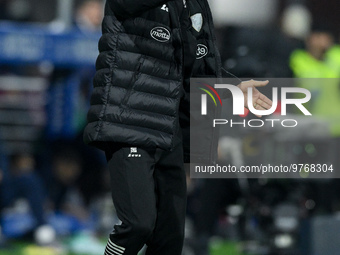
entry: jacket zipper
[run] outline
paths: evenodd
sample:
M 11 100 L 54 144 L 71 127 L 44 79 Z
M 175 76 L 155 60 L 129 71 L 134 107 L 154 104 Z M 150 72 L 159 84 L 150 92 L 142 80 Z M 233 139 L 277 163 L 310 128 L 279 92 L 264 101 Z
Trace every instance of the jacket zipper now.
M 206 11 L 207 9 L 208 20 L 208 24 L 213 43 L 214 48 L 215 56 L 216 74 L 217 78 L 221 77 L 221 65 L 219 60 L 220 58 L 219 52 L 216 45 L 216 39 L 214 35 L 213 30 L 214 29 L 212 23 L 213 20 L 210 8 L 206 0 L 202 0 L 204 5 Z M 219 130 L 215 131 L 213 129 L 212 134 L 212 143 L 210 149 L 210 157 L 209 161 L 213 163 L 215 163 L 217 158 L 217 154 L 218 139 L 217 135 L 219 135 Z M 215 112 L 215 117 L 219 117 L 218 116 L 220 112 L 217 108 Z
M 184 80 L 183 78 L 184 70 L 184 53 L 183 42 L 182 31 L 181 27 L 180 16 L 178 8 L 176 3 L 174 1 L 173 6 L 173 7 L 175 14 L 175 15 L 177 18 L 176 22 L 177 21 L 179 33 L 179 36 L 181 48 L 181 60 L 180 58 L 181 64 L 181 71 L 180 80 L 181 86 L 180 90 L 183 91 L 180 93 L 184 93 L 184 88 L 183 84 Z M 170 147 L 171 148 L 170 151 L 174 150 L 173 149 L 174 143 L 174 138 L 176 131 L 177 133 L 180 128 L 179 119 L 179 106 L 181 98 L 181 96 L 180 94 L 178 105 L 178 115 L 177 126 L 173 135 L 172 143 Z M 182 3 L 184 9 L 184 0 Z M 170 14 L 170 9 L 169 12 Z

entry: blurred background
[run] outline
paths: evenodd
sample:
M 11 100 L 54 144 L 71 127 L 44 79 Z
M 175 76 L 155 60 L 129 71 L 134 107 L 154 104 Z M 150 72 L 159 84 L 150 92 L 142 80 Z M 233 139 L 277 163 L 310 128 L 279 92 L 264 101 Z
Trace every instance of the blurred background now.
M 94 73 L 104 2 L 100 0 L 0 0 L 0 254 L 46 255 L 63 254 L 103 254 L 108 234 L 118 220 L 112 205 L 104 155 L 99 151 L 84 145 L 82 141 L 82 130 L 85 124 Z M 340 34 L 339 0 L 209 0 L 215 21 L 218 42 L 224 69 L 241 79 L 252 78 L 324 78 L 332 80 L 322 87 L 319 83 L 298 84 L 311 91 L 313 99 L 310 106 L 313 116 L 294 134 L 278 129 L 258 131 L 229 129 L 221 133 L 219 156 L 220 162 L 251 166 L 260 160 L 264 162 L 313 163 L 326 162 L 332 164 L 335 170 L 339 168 L 340 145 L 340 48 L 339 44 Z M 188 209 L 184 255 L 281 255 L 339 255 L 340 217 L 340 182 L 336 179 L 249 179 L 236 177 L 231 179 L 188 180 Z M 239 118 L 255 118 L 249 114 Z M 270 97 L 271 89 L 263 91 Z

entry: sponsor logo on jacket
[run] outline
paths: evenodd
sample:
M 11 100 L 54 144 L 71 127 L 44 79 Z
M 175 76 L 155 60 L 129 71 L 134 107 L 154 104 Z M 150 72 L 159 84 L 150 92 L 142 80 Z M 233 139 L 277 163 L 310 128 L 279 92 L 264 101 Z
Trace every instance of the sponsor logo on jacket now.
M 196 55 L 196 59 L 200 59 L 204 57 L 208 54 L 208 47 L 202 44 L 198 44 L 197 46 Z
M 171 36 L 169 30 L 163 27 L 154 27 L 150 32 L 151 37 L 156 40 L 160 42 L 165 42 L 169 41 Z

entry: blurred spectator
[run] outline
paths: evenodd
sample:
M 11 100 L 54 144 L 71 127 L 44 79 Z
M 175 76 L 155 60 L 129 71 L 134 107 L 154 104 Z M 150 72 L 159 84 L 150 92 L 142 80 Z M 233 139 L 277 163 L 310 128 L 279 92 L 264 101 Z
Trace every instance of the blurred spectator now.
M 86 0 L 80 4 L 76 10 L 75 17 L 75 22 L 74 20 L 75 25 L 80 31 L 85 32 L 96 32 L 100 31 L 102 19 L 103 19 L 103 9 L 104 11 L 103 1 L 99 0 Z
M 340 74 L 337 69 L 327 63 L 326 58 L 326 54 L 330 48 L 334 45 L 334 39 L 331 28 L 327 24 L 315 22 L 312 27 L 310 33 L 306 36 L 305 45 L 305 49 L 300 49 L 296 50 L 292 53 L 291 58 L 290 65 L 295 77 L 304 78 L 334 78 L 339 77 Z
M 16 200 L 20 198 L 25 198 L 28 202 L 30 206 L 31 211 L 35 221 L 35 230 L 38 230 L 39 227 L 45 224 L 45 216 L 44 207 L 46 198 L 42 182 L 35 169 L 35 161 L 32 155 L 28 153 L 17 153 L 11 157 L 10 164 L 10 171 L 8 175 L 5 175 L 2 171 L 1 176 L 1 208 L 5 208 L 13 205 Z
M 340 53 L 339 46 L 333 44 L 335 40 L 332 31 L 331 26 L 324 22 L 314 22 L 311 33 L 307 37 L 305 43 L 305 49 L 299 49 L 294 51 L 291 56 L 290 65 L 295 77 L 300 78 L 340 78 Z M 338 79 L 333 79 L 323 80 L 322 85 L 318 79 L 313 81 L 304 79 L 298 85 L 304 87 L 310 91 L 312 95 L 312 100 L 310 101 L 309 108 L 313 115 L 324 118 L 330 123 L 331 132 L 333 136 L 340 136 L 340 91 Z

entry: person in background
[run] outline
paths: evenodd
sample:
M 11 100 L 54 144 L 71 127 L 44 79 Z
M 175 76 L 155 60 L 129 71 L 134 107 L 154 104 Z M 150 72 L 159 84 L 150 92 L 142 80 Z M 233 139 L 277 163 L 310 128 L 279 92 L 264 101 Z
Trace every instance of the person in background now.
M 76 8 L 74 20 L 74 24 L 78 30 L 79 29 L 82 32 L 100 32 L 101 24 L 103 17 L 103 9 L 104 11 L 103 1 L 99 0 L 85 0 Z
M 331 148 L 328 146 L 330 151 L 340 151 L 340 57 L 340 46 L 336 44 L 334 33 L 331 25 L 324 21 L 314 21 L 310 32 L 305 41 L 305 49 L 298 49 L 293 52 L 290 59 L 290 66 L 295 77 L 299 78 L 297 86 L 308 89 L 311 93 L 311 99 L 306 105 L 314 117 L 324 121 L 329 127 L 329 133 L 332 139 Z M 329 212 L 340 209 L 340 202 L 337 194 L 339 194 L 339 183 L 338 179 L 334 179 L 331 184 L 327 183 L 323 189 L 325 195 L 320 195 L 323 191 L 319 191 L 320 203 L 328 213 Z M 333 152 L 332 165 L 335 171 L 340 168 L 340 161 L 336 154 Z
M 340 53 L 339 46 L 335 45 L 335 41 L 331 27 L 327 23 L 321 22 L 314 22 L 310 33 L 307 37 L 305 43 L 305 49 L 298 49 L 293 52 L 290 59 L 290 65 L 295 78 L 305 78 L 298 81 L 300 86 L 304 87 L 311 92 L 312 98 L 308 106 L 313 115 L 321 117 L 328 120 L 330 123 L 330 131 L 333 136 L 340 137 L 340 91 L 338 78 L 340 78 Z M 324 78 L 322 83 L 316 79 L 312 80 L 307 78 L 316 78 L 320 79 Z
M 27 200 L 31 210 L 35 223 L 35 227 L 31 232 L 26 234 L 27 237 L 32 238 L 36 236 L 40 229 L 47 227 L 51 230 L 50 226 L 46 225 L 45 212 L 44 205 L 45 207 L 46 201 L 45 190 L 40 177 L 35 169 L 35 162 L 34 158 L 31 154 L 24 152 L 20 152 L 12 155 L 10 158 L 9 174 L 4 174 L 2 171 L 1 186 L 1 195 L 0 197 L 2 209 L 12 206 L 15 201 L 20 198 L 23 198 Z

